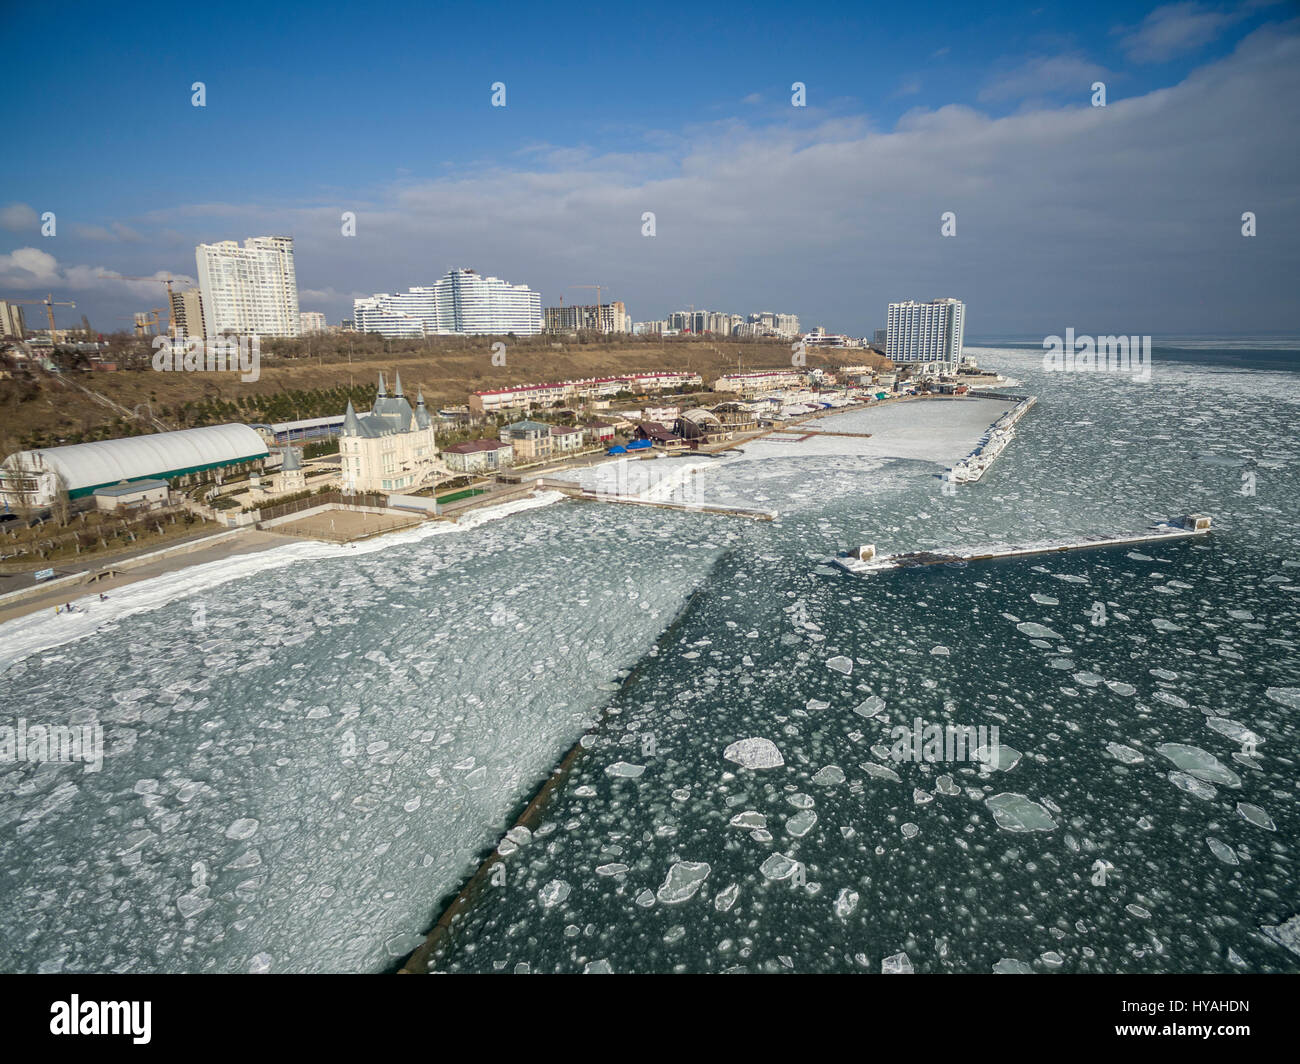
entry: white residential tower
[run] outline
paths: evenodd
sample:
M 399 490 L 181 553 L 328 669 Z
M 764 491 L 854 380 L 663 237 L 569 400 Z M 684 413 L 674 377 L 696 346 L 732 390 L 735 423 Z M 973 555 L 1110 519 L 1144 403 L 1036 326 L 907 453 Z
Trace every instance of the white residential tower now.
M 196 261 L 206 335 L 212 337 L 227 333 L 248 336 L 296 337 L 300 335 L 300 317 L 292 237 L 271 236 L 247 238 L 243 247 L 231 240 L 196 247 Z
M 382 293 L 354 300 L 354 323 L 357 332 L 376 332 L 389 337 L 447 334 L 532 336 L 543 332 L 543 323 L 540 294 L 523 285 L 513 285 L 494 277 L 485 277 L 470 269 L 453 269 L 431 286 L 415 287 L 404 293 Z
M 939 369 L 955 372 L 961 358 L 964 330 L 964 304 L 957 299 L 945 298 L 926 302 L 909 301 L 889 304 L 886 335 L 886 356 L 897 364 L 936 364 Z

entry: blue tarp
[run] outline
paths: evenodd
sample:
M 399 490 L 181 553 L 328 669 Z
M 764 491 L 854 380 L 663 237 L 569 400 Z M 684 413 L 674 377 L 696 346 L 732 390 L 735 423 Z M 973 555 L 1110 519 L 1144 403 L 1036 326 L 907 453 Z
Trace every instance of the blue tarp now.
M 627 446 L 628 451 L 635 449 L 643 449 L 652 447 L 652 442 L 649 440 L 635 440 L 630 442 Z
M 620 445 L 616 445 L 607 451 L 607 455 L 627 454 L 627 448 Z

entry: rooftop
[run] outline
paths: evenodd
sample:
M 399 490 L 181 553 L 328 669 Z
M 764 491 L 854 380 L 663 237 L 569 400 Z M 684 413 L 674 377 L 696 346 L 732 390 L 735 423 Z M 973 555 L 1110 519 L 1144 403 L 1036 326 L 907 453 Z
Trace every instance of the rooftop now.
M 524 420 L 507 426 L 507 431 L 529 431 L 546 433 L 550 431 L 551 426 L 547 424 L 528 420 Z
M 169 488 L 167 481 L 156 479 L 146 479 L 137 481 L 97 488 L 92 494 L 115 497 L 133 494 L 141 491 L 163 489 Z
M 442 451 L 459 454 L 466 454 L 499 449 L 508 449 L 512 446 L 508 443 L 493 439 L 482 439 L 457 443 L 441 448 Z

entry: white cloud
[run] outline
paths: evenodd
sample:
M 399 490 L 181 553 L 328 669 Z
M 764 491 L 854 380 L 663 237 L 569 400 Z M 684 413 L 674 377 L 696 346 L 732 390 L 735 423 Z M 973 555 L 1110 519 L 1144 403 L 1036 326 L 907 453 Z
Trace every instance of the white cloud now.
M 75 293 L 96 291 L 113 294 L 127 294 L 136 299 L 153 299 L 160 302 L 166 295 L 159 283 L 168 276 L 167 271 L 155 271 L 155 280 L 127 280 L 118 272 L 102 266 L 74 265 L 60 266 L 55 256 L 39 248 L 25 247 L 0 256 L 0 285 L 26 291 L 53 285 Z M 172 275 L 178 289 L 195 283 L 192 278 L 182 275 Z
M 31 206 L 21 203 L 13 203 L 0 208 L 0 227 L 10 231 L 35 230 L 39 225 L 39 219 L 37 213 Z
M 999 119 L 966 105 L 913 110 L 891 130 L 874 129 L 866 119 L 795 114 L 785 126 L 729 121 L 649 134 L 641 153 L 565 152 L 547 144 L 523 166 L 495 166 L 423 179 L 407 178 L 361 192 L 345 205 L 202 204 L 152 212 L 149 221 L 193 242 L 278 232 L 294 234 L 303 303 L 336 319 L 351 316 L 351 296 L 431 282 L 452 266 L 469 266 L 536 288 L 550 306 L 573 284 L 600 282 L 640 320 L 689 304 L 727 310 L 783 309 L 832 329 L 859 333 L 880 326 L 888 300 L 950 293 L 967 299 L 971 332 L 1076 328 L 1095 333 L 1298 328 L 1291 278 L 1300 273 L 1300 248 L 1285 236 L 1300 230 L 1300 186 L 1292 147 L 1300 137 L 1300 24 L 1256 30 L 1228 57 L 1198 69 L 1179 84 L 1095 108 L 1086 105 L 1087 83 L 1072 106 L 1023 110 Z M 338 216 L 343 206 L 358 211 L 357 237 L 341 237 Z M 1240 237 L 1240 214 L 1255 210 L 1262 225 L 1254 241 Z M 949 209 L 958 214 L 958 237 L 940 238 L 939 215 Z M 641 237 L 641 213 L 656 211 L 658 236 Z M 90 281 L 105 291 L 103 276 L 87 266 Z
M 1120 43 L 1130 59 L 1137 62 L 1162 62 L 1199 48 L 1219 37 L 1222 32 L 1243 17 L 1246 12 L 1216 10 L 1194 0 L 1160 6 L 1149 13 L 1139 26 L 1124 34 Z
M 0 255 L 0 283 L 19 288 L 29 288 L 33 286 L 59 282 L 62 278 L 54 256 L 37 248 L 25 247 L 4 255 Z
M 1106 68 L 1077 54 L 1032 57 L 997 75 L 979 91 L 978 99 L 984 102 L 1010 100 L 1037 99 L 1048 96 L 1073 95 L 1082 102 L 1090 96 L 1092 82 L 1109 80 L 1113 76 Z
M 115 222 L 107 226 L 76 223 L 71 227 L 73 234 L 84 239 L 108 242 L 120 242 L 137 243 L 144 242 L 145 238 L 137 231 L 131 227 L 119 222 Z

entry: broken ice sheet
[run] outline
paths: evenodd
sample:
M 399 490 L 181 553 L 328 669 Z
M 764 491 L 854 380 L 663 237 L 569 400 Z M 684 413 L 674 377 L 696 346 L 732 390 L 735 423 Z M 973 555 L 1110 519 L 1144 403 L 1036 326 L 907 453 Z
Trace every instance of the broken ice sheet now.
M 1021 794 L 1005 792 L 986 799 L 986 804 L 993 813 L 997 825 L 1004 830 L 1016 832 L 1049 831 L 1055 829 L 1056 823 L 1045 808 Z

